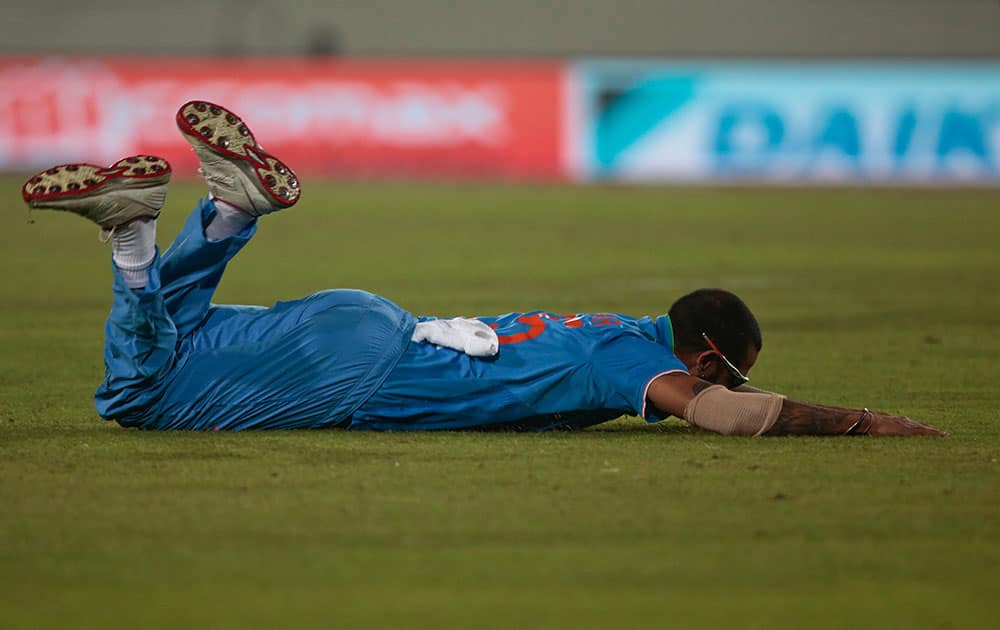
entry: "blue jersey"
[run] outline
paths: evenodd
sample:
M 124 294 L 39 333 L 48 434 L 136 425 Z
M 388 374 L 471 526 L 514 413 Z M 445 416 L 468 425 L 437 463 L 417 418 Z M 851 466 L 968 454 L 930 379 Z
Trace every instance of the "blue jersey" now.
M 541 311 L 478 318 L 495 329 L 501 346 L 497 357 L 478 358 L 425 343 L 411 343 L 375 394 L 353 414 L 350 429 L 407 430 L 487 428 L 542 430 L 588 426 L 628 414 L 660 419 L 645 403 L 647 387 L 659 374 L 688 371 L 674 354 L 671 324 L 667 316 L 637 319 L 618 314 L 593 314 L 563 315 Z

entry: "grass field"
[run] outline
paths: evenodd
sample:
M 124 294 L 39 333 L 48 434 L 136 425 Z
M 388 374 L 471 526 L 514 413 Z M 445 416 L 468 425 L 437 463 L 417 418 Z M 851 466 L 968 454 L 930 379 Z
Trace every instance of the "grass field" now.
M 240 434 L 156 434 L 123 429 L 98 419 L 90 395 L 102 376 L 102 326 L 110 304 L 109 248 L 97 244 L 97 228 L 73 217 L 37 212 L 29 225 L 18 195 L 19 180 L 0 179 L 5 209 L 0 249 L 0 628 L 496 627 L 991 628 L 1000 616 L 1000 333 L 1000 192 L 828 190 L 701 190 L 308 183 L 301 206 L 264 222 L 256 240 L 231 266 L 216 301 L 265 304 L 338 285 L 379 291 L 418 314 L 493 314 L 515 310 L 662 312 L 675 297 L 698 286 L 723 286 L 742 294 L 761 320 L 765 344 L 752 383 L 807 399 L 896 410 L 950 431 L 945 439 L 795 438 L 720 438 L 672 421 L 658 427 L 629 418 L 576 434 L 355 434 L 341 431 Z M 160 226 L 160 246 L 167 246 L 201 188 L 177 183 Z

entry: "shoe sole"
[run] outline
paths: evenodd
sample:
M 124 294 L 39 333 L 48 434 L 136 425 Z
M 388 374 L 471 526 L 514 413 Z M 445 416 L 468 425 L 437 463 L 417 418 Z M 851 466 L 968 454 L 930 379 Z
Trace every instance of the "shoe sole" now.
M 131 156 L 118 161 L 110 167 L 81 163 L 58 165 L 40 172 L 28 179 L 22 189 L 22 198 L 32 208 L 43 208 L 52 202 L 92 197 L 116 190 L 146 188 L 168 183 L 172 172 L 170 165 L 162 158 L 154 156 Z
M 248 126 L 235 113 L 221 106 L 205 101 L 190 101 L 179 108 L 176 117 L 177 126 L 188 141 L 195 147 L 204 147 L 236 164 L 246 175 L 255 177 L 260 184 L 259 188 L 281 208 L 290 207 L 298 201 L 301 194 L 299 180 L 289 167 L 260 147 Z

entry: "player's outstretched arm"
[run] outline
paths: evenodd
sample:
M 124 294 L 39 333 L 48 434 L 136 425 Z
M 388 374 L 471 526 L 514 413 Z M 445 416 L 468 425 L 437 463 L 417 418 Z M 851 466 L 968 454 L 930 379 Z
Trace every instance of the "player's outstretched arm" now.
M 661 376 L 651 383 L 647 393 L 648 400 L 661 412 L 674 415 L 703 428 L 725 434 L 748 435 L 866 435 L 881 436 L 946 435 L 941 431 L 906 418 L 875 411 L 820 405 L 781 398 L 772 393 L 745 387 L 732 391 L 689 375 L 675 373 Z
M 848 435 L 903 436 L 925 435 L 942 436 L 947 434 L 937 429 L 914 421 L 904 416 L 897 416 L 876 411 L 826 406 L 785 399 L 780 412 L 774 424 L 764 435 Z

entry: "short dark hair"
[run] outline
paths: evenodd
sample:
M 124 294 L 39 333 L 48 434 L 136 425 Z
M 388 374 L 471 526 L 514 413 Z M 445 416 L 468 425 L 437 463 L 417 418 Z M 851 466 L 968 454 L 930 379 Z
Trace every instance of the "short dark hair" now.
M 683 351 L 700 351 L 710 349 L 702 336 L 704 331 L 730 360 L 738 365 L 742 364 L 747 358 L 749 344 L 753 344 L 758 352 L 763 347 L 759 324 L 748 306 L 735 294 L 721 289 L 703 288 L 692 292 L 678 299 L 670 308 L 668 314 L 672 324 L 675 349 Z

